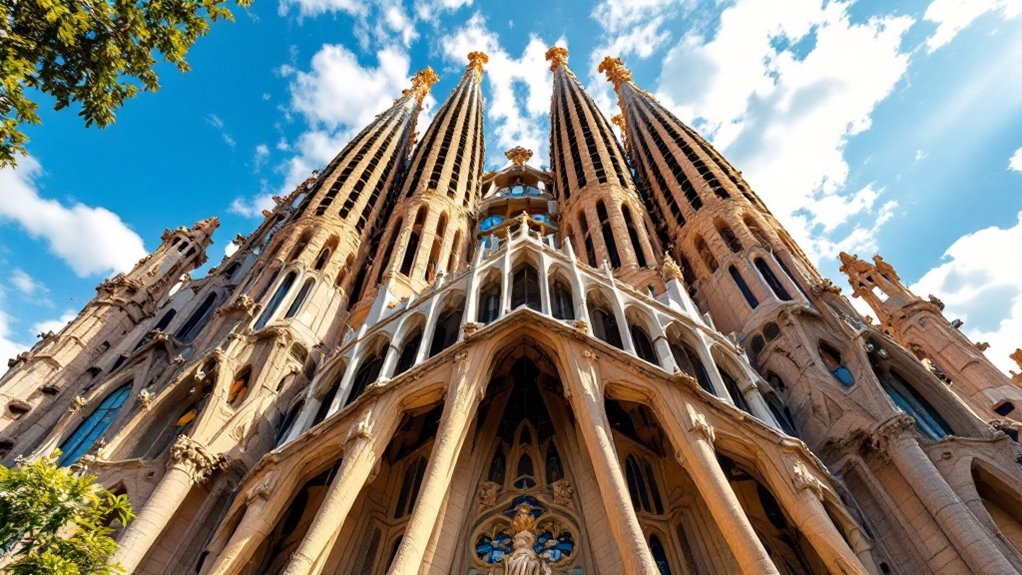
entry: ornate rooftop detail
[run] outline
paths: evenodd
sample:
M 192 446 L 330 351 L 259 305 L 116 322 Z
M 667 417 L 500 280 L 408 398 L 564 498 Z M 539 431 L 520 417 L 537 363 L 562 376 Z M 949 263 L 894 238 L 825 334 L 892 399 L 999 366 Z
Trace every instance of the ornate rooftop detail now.
M 675 279 L 681 281 L 683 280 L 683 275 L 679 266 L 669 254 L 665 254 L 661 272 L 662 276 L 665 281 L 670 281 Z
M 626 125 L 624 116 L 621 114 L 617 114 L 610 118 L 612 124 L 617 126 L 621 129 L 622 133 L 626 133 Z
M 487 54 L 481 51 L 472 51 L 468 55 L 469 64 L 466 71 L 470 71 L 475 75 L 476 79 L 480 79 L 483 71 L 484 65 L 490 60 Z
M 632 76 L 630 70 L 625 66 L 620 58 L 613 58 L 607 55 L 599 65 L 598 72 L 606 73 L 607 79 L 614 84 L 615 89 L 619 89 L 621 84 L 632 80 Z
M 551 61 L 550 70 L 554 71 L 558 68 L 567 65 L 568 55 L 568 50 L 561 46 L 552 46 L 545 54 L 546 60 Z
M 411 79 L 411 87 L 403 91 L 401 95 L 406 95 L 413 94 L 420 104 L 429 92 L 433 84 L 440 80 L 439 78 L 431 67 L 427 67 L 417 72 Z
M 532 151 L 521 146 L 517 146 L 506 151 L 505 156 L 512 162 L 514 166 L 522 166 L 530 160 L 533 155 Z

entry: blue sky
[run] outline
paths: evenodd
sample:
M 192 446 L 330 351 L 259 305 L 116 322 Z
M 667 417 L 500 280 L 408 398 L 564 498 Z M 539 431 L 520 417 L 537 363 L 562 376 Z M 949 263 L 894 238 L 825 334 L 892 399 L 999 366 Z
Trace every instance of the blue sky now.
M 326 163 L 353 133 L 394 100 L 415 70 L 431 64 L 441 76 L 419 125 L 420 131 L 461 74 L 467 52 L 480 48 L 491 55 L 485 87 L 488 167 L 503 165 L 502 151 L 518 144 L 533 148 L 546 164 L 550 80 L 543 54 L 552 43 L 568 45 L 572 67 L 608 115 L 616 112 L 616 98 L 595 67 L 605 54 L 622 56 L 640 86 L 651 91 L 714 142 L 744 174 L 826 274 L 845 287 L 835 259 L 841 249 L 867 257 L 878 250 L 919 293 L 939 295 L 972 338 L 991 342 L 990 357 L 1007 369 L 1007 353 L 1022 344 L 1022 56 L 1022 0 L 961 0 L 824 2 L 820 0 L 757 1 L 605 0 L 595 3 L 458 0 L 257 0 L 231 24 L 218 25 L 191 50 L 192 71 L 183 75 L 163 66 L 160 92 L 136 97 L 119 112 L 116 124 L 104 130 L 84 128 L 74 112 L 43 111 L 43 125 L 28 128 L 30 154 L 17 169 L 0 172 L 0 356 L 7 357 L 32 343 L 37 332 L 59 327 L 90 299 L 99 280 L 127 267 L 158 244 L 161 231 L 214 215 L 223 221 L 208 256 L 216 264 L 235 235 L 251 231 L 272 194 L 290 190 L 313 169 Z

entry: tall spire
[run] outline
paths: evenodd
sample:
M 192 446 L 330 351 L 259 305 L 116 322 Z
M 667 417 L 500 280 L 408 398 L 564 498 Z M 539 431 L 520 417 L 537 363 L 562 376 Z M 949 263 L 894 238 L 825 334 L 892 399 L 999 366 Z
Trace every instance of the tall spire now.
M 622 279 L 643 288 L 651 281 L 659 281 L 659 276 L 650 270 L 661 252 L 655 239 L 646 233 L 652 226 L 627 166 L 624 152 L 612 131 L 610 124 L 583 88 L 567 64 L 568 50 L 556 45 L 546 52 L 554 82 L 551 109 L 551 161 L 556 179 L 564 233 L 590 266 L 597 267 L 605 260 L 614 270 L 625 270 Z
M 403 288 L 395 286 L 391 290 L 419 292 L 433 282 L 439 275 L 453 272 L 462 259 L 461 254 L 469 244 L 470 224 L 479 194 L 484 152 L 483 125 L 482 75 L 488 56 L 482 52 L 470 52 L 464 75 L 437 113 L 412 157 L 407 174 L 397 196 L 398 202 L 383 234 L 368 286 L 372 288 L 389 276 L 401 276 Z M 369 289 L 362 301 L 371 301 L 374 289 Z

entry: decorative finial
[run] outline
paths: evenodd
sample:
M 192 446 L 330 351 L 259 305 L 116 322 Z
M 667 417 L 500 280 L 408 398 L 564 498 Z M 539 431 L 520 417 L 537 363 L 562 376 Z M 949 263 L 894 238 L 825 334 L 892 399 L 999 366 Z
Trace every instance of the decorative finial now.
M 514 166 L 521 166 L 528 162 L 533 155 L 532 151 L 521 146 L 517 146 L 506 151 L 505 156 L 512 162 Z
M 431 67 L 427 67 L 417 72 L 411 79 L 411 88 L 404 90 L 401 95 L 414 94 L 420 105 L 430 90 L 432 85 L 439 81 L 439 78 Z
M 672 280 L 676 280 L 683 281 L 683 276 L 682 271 L 676 261 L 669 254 L 665 254 L 663 265 L 661 271 L 662 276 L 665 282 L 668 282 Z
M 520 503 L 515 509 L 516 514 L 511 521 L 512 527 L 516 533 L 526 531 L 530 532 L 535 528 L 536 520 L 532 513 L 533 507 L 526 503 Z
M 598 72 L 602 72 L 606 73 L 608 80 L 614 84 L 615 90 L 619 89 L 621 84 L 632 80 L 631 72 L 624 65 L 620 58 L 613 58 L 607 55 L 599 65 Z
M 616 114 L 611 118 L 611 122 L 615 125 L 619 127 L 623 134 L 626 132 L 626 125 L 624 116 L 621 114 Z
M 1022 368 L 1022 348 L 1017 348 L 1013 353 L 1009 355 L 1009 358 L 1015 361 L 1021 370 Z
M 467 71 L 471 71 L 477 79 L 481 78 L 484 66 L 490 60 L 487 54 L 481 51 L 474 51 L 469 53 L 467 57 L 469 61 Z
M 562 46 L 552 46 L 545 54 L 545 59 L 551 62 L 550 71 L 554 71 L 558 68 L 567 65 L 568 55 L 568 50 Z

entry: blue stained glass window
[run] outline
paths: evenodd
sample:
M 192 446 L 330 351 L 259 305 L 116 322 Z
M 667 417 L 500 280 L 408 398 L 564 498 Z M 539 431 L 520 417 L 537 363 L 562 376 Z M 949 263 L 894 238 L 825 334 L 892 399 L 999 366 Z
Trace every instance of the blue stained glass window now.
M 503 216 L 496 215 L 492 215 L 483 219 L 480 225 L 480 229 L 483 231 L 488 231 L 501 224 L 504 220 Z
M 512 536 L 507 533 L 499 533 L 492 537 L 485 535 L 481 536 L 476 545 L 476 552 L 478 557 L 483 561 L 489 564 L 493 564 L 500 563 L 504 557 L 510 554 L 512 549 Z
M 547 225 L 550 223 L 550 219 L 549 215 L 545 214 L 532 214 L 531 216 L 533 220 Z
M 105 433 L 125 402 L 131 390 L 131 384 L 127 384 L 110 393 L 89 417 L 78 426 L 75 430 L 60 446 L 62 453 L 57 463 L 61 466 L 68 466 L 73 464 L 89 451 L 99 438 Z
M 548 529 L 538 535 L 534 544 L 533 548 L 536 553 L 543 558 L 551 562 L 557 562 L 571 556 L 575 546 L 575 544 L 570 534 L 562 531 L 556 538 Z

